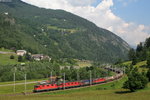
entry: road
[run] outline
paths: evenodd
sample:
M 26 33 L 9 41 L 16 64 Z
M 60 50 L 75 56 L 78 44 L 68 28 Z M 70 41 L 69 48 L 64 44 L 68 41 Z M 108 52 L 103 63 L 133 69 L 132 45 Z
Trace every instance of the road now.
M 0 87 L 7 86 L 13 86 L 14 84 L 2 84 L 4 85 L 0 85 Z M 27 84 L 31 84 L 39 82 L 40 81 L 34 81 L 32 82 L 26 82 L 26 83 Z M 20 83 L 15 83 L 16 86 L 17 85 L 21 85 L 25 84 L 24 82 Z M 43 81 L 45 81 L 44 79 Z
M 8 52 L 0 51 L 0 54 L 15 54 L 15 52 Z

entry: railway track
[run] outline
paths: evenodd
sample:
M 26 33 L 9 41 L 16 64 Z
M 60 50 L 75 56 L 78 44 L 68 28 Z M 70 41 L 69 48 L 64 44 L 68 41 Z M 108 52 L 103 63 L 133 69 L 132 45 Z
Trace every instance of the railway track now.
M 45 93 L 52 93 L 60 91 L 65 91 L 63 90 L 65 89 L 61 89 L 59 90 L 48 91 L 40 92 L 35 92 L 37 93 L 31 92 L 26 92 L 11 94 L 1 94 L 0 96 L 13 96 L 26 95 L 35 95 Z M 123 75 L 110 81 L 107 81 L 102 83 L 89 85 L 88 86 L 76 87 L 67 89 L 64 90 L 69 90 L 78 89 L 89 87 L 100 85 L 101 85 L 114 82 L 119 80 L 122 79 Z M 115 72 L 117 71 L 112 69 L 106 68 L 104 69 L 110 70 L 117 73 L 118 75 L 118 72 Z

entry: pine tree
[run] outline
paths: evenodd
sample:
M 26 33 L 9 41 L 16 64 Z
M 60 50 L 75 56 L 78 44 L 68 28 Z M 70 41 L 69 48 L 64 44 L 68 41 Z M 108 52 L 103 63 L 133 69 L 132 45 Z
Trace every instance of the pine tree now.
M 150 46 L 150 38 L 147 38 L 144 45 L 145 45 L 146 48 L 149 48 Z
M 150 67 L 147 73 L 147 77 L 149 80 L 150 82 Z
M 25 58 L 26 60 L 30 61 L 31 59 L 31 55 L 28 54 L 30 53 L 26 53 Z
M 132 65 L 136 65 L 137 61 L 137 58 L 136 57 L 132 59 Z
M 150 56 L 147 60 L 147 67 L 150 68 Z
M 23 57 L 22 56 L 18 56 L 18 62 L 22 62 L 23 61 Z
M 130 50 L 128 54 L 129 60 L 131 60 L 133 65 L 135 65 L 137 63 L 137 59 L 135 50 L 133 48 L 131 49 Z
M 141 52 L 143 50 L 143 46 L 141 42 L 140 43 L 139 45 L 138 43 L 136 50 L 137 52 Z

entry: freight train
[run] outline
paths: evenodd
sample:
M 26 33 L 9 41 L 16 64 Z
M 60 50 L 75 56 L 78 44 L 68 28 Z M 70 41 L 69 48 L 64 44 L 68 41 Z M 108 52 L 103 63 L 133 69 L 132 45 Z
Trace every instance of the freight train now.
M 57 83 L 51 83 L 45 82 L 38 85 L 35 85 L 34 88 L 33 92 L 40 92 L 47 91 L 58 90 L 71 88 L 80 87 L 91 85 L 106 83 L 112 81 L 116 80 L 122 77 L 123 75 L 123 71 L 118 69 L 114 69 L 111 67 L 105 67 L 105 69 L 115 72 L 116 74 L 113 76 L 101 78 L 92 79 L 88 80 L 75 81 L 71 82 L 64 82 L 59 84 Z

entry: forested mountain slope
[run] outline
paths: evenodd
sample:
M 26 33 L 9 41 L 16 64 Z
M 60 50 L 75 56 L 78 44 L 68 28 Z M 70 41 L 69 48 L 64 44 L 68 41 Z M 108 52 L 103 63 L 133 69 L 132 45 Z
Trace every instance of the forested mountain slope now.
M 14 0 L 11 2 L 1 2 L 0 5 L 0 47 L 21 49 L 25 49 L 33 53 L 42 53 L 47 54 L 53 57 L 60 58 L 69 58 L 86 59 L 91 60 L 95 60 L 103 62 L 114 62 L 120 58 L 122 59 L 126 59 L 127 57 L 127 53 L 129 49 L 129 45 L 123 40 L 122 39 L 111 32 L 107 30 L 97 27 L 96 25 L 89 21 L 80 17 L 65 11 L 61 10 L 56 10 L 39 8 L 25 3 L 19 0 Z

